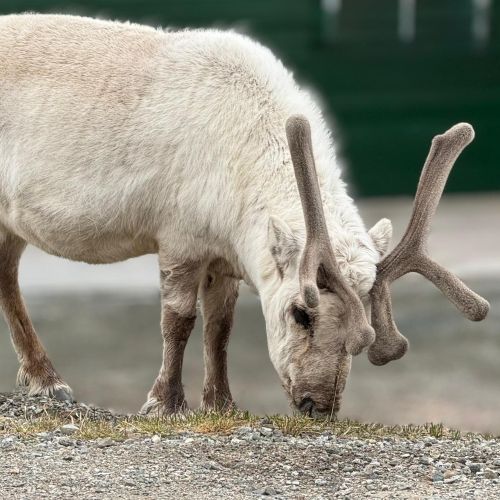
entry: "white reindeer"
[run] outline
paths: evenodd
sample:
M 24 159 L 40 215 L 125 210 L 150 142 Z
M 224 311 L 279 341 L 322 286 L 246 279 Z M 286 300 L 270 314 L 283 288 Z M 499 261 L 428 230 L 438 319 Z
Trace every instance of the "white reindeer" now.
M 142 411 L 169 414 L 186 408 L 181 378 L 184 349 L 194 323 L 197 298 L 202 298 L 206 370 L 201 406 L 209 410 L 232 406 L 226 367 L 226 350 L 241 278 L 259 293 L 265 318 L 270 356 L 292 404 L 302 412 L 320 416 L 337 412 L 353 356 L 369 345 L 369 358 L 378 365 L 402 356 L 408 345 L 392 323 L 388 283 L 406 272 L 419 271 L 439 286 L 471 319 L 483 319 L 489 304 L 423 254 L 423 241 L 452 163 L 474 134 L 470 126 L 462 124 L 435 140 L 421 182 L 409 231 L 396 249 L 376 269 L 381 256 L 387 251 L 392 230 L 390 222 L 384 219 L 367 232 L 341 178 L 330 134 L 317 105 L 269 50 L 241 35 L 213 30 L 166 32 L 142 26 L 68 16 L 27 14 L 0 17 L 0 300 L 20 362 L 18 382 L 34 392 L 71 400 L 72 392 L 55 370 L 31 324 L 18 287 L 18 261 L 28 242 L 54 255 L 90 263 L 110 263 L 149 253 L 159 254 L 164 351 L 163 364 Z M 364 308 L 372 299 L 372 326 L 368 324 Z

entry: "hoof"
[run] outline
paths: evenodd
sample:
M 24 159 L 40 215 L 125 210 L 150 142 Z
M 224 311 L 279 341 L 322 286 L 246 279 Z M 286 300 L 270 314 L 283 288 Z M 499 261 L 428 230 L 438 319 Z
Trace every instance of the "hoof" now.
M 70 387 L 68 386 L 61 386 L 53 389 L 51 396 L 52 397 L 60 401 L 75 402 L 75 400 L 73 397 L 72 391 Z
M 169 416 L 180 415 L 186 414 L 189 410 L 187 403 L 183 400 L 182 402 L 173 404 L 172 403 L 168 404 L 167 402 L 160 400 L 156 398 L 152 397 L 143 405 L 138 415 L 154 418 L 169 417 Z
M 71 388 L 59 378 L 58 374 L 54 372 L 50 376 L 46 377 L 42 380 L 40 380 L 41 377 L 31 374 L 34 373 L 22 365 L 18 372 L 17 381 L 17 385 L 26 389 L 30 396 L 35 396 L 39 395 L 54 398 L 60 401 L 65 401 L 74 402 L 74 400 Z
M 239 409 L 232 399 L 224 399 L 226 400 L 208 401 L 202 401 L 200 408 L 203 412 L 207 412 L 208 413 L 212 412 L 221 413 L 230 413 L 237 412 Z

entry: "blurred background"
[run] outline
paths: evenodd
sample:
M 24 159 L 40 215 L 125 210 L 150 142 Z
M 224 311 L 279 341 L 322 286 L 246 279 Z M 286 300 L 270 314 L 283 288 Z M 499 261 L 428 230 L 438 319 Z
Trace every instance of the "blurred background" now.
M 317 94 L 332 125 L 347 177 L 368 226 L 385 216 L 393 219 L 396 239 L 401 235 L 411 208 L 411 198 L 432 137 L 460 120 L 474 124 L 477 139 L 457 161 L 436 219 L 430 245 L 433 256 L 456 272 L 492 303 L 489 319 L 479 324 L 467 323 L 439 293 L 421 279 L 410 276 L 393 286 L 394 306 L 399 327 L 410 338 L 411 350 L 403 359 L 383 367 L 371 367 L 364 354 L 355 359 L 342 410 L 342 416 L 392 424 L 439 422 L 466 430 L 500 433 L 500 192 L 498 116 L 500 112 L 500 0 L 161 0 L 92 0 L 68 2 L 53 0 L 0 0 L 0 14 L 29 11 L 70 13 L 139 22 L 166 27 L 215 27 L 240 30 L 270 46 L 296 74 L 298 80 Z M 21 281 L 34 323 L 56 366 L 81 400 L 127 412 L 137 412 L 161 365 L 157 258 L 148 256 L 109 266 L 92 266 L 61 260 L 29 247 L 21 263 Z M 288 412 L 286 400 L 268 357 L 264 324 L 258 299 L 243 286 L 229 352 L 232 392 L 240 406 L 258 413 Z M 184 375 L 187 397 L 193 407 L 197 407 L 203 376 L 200 320 L 187 348 Z M 13 389 L 17 365 L 5 322 L 0 323 L 0 392 Z

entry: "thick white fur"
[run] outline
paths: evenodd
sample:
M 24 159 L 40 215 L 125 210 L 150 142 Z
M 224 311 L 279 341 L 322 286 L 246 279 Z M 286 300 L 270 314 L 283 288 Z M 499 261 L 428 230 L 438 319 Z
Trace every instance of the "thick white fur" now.
M 299 291 L 296 278 L 284 287 L 269 249 L 268 227 L 271 215 L 284 222 L 302 249 L 304 242 L 304 221 L 285 135 L 285 120 L 292 114 L 303 114 L 310 120 L 315 158 L 331 239 L 344 274 L 362 297 L 372 286 L 379 254 L 341 180 L 330 133 L 313 98 L 296 84 L 292 76 L 267 48 L 237 33 L 209 30 L 167 32 L 142 26 L 67 16 L 30 14 L 0 17 L 0 224 L 7 230 L 52 254 L 92 263 L 114 262 L 142 254 L 159 252 L 161 264 L 188 259 L 195 261 L 225 258 L 236 274 L 258 289 L 269 326 L 274 323 L 268 315 L 280 316 L 277 307 Z M 269 306 L 271 299 L 278 292 L 284 296 Z

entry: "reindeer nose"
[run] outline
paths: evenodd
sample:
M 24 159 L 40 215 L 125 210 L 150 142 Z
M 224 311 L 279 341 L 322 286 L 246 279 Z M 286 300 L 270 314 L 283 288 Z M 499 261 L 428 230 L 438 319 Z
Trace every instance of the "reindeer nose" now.
M 299 411 L 305 414 L 311 415 L 315 405 L 314 401 L 309 397 L 304 397 L 298 406 Z

